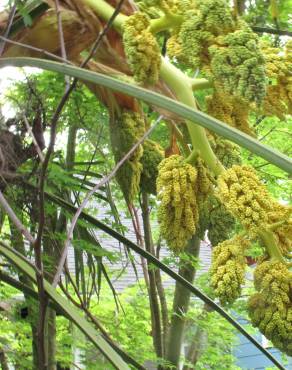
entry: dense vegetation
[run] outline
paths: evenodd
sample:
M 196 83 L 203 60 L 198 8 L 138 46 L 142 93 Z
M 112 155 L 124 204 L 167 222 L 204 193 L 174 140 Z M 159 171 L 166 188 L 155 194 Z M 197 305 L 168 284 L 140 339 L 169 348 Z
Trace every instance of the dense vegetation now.
M 288 29 L 289 1 L 262 0 L 257 2 L 213 0 L 152 0 L 109 2 L 103 0 L 11 1 L 0 15 L 0 66 L 37 67 L 47 71 L 24 69 L 22 81 L 12 83 L 1 96 L 0 154 L 0 366 L 5 370 L 12 364 L 18 369 L 62 369 L 83 367 L 87 369 L 142 368 L 150 361 L 159 369 L 185 369 L 237 369 L 234 353 L 238 329 L 253 342 L 251 335 L 259 331 L 283 354 L 292 356 L 292 256 L 291 183 L 292 163 L 289 157 L 291 151 L 292 67 L 291 33 Z M 118 293 L 113 284 L 130 268 L 136 273 L 140 267 L 144 278 Z M 212 262 L 208 273 L 203 273 L 199 253 L 207 242 L 212 247 Z M 243 317 L 251 323 L 243 330 L 229 315 Z M 68 263 L 68 252 L 72 248 L 74 256 L 74 274 Z M 259 349 L 279 368 L 284 368 L 257 343 Z M 173 286 L 165 288 L 166 273 L 176 280 Z M 167 258 L 160 258 L 162 249 L 167 249 Z M 128 229 L 130 222 L 135 235 L 129 236 Z M 118 249 L 108 248 L 114 242 Z

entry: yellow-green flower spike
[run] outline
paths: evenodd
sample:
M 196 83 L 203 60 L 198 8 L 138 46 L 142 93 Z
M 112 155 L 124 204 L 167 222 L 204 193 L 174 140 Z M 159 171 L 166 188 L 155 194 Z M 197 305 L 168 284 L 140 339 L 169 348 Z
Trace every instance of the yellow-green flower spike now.
M 243 98 L 249 102 L 261 103 L 265 95 L 265 89 L 266 81 L 264 63 L 264 58 L 258 46 L 258 36 L 247 27 L 228 34 L 220 39 L 220 43 L 209 46 L 209 51 L 211 58 L 211 71 L 218 86 L 219 83 L 223 90 L 230 94 Z
M 278 261 L 264 261 L 257 266 L 254 275 L 254 281 L 255 287 L 258 292 L 252 295 L 248 303 L 248 309 L 252 324 L 258 328 L 275 346 L 288 355 L 292 355 L 292 272 L 288 270 L 287 266 L 283 263 Z
M 214 152 L 218 158 L 225 168 L 229 168 L 233 166 L 233 165 L 237 165 L 241 164 L 242 160 L 241 159 L 241 151 L 240 147 L 236 144 L 228 140 L 222 138 L 218 136 L 214 136 L 210 139 L 210 143 Z
M 274 201 L 273 203 L 272 210 L 268 213 L 268 217 L 269 225 L 277 224 L 277 223 L 281 222 L 281 224 L 273 230 L 273 234 L 275 238 L 276 242 L 284 256 L 287 256 L 292 253 L 292 221 L 291 217 L 292 211 L 290 206 L 280 204 Z
M 110 133 L 111 135 L 111 140 L 116 163 L 121 160 L 145 132 L 145 123 L 144 119 L 140 114 L 130 111 L 124 111 L 118 119 L 112 125 Z M 130 205 L 139 191 L 140 180 L 142 169 L 142 165 L 140 161 L 143 154 L 143 149 L 141 144 L 126 162 L 122 166 L 118 171 L 116 177 L 126 200 Z
M 208 210 L 209 220 L 208 233 L 208 237 L 213 247 L 220 243 L 229 238 L 235 226 L 235 219 L 233 216 L 219 200 L 215 196 L 211 196 L 208 200 L 209 205 Z
M 176 252 L 183 250 L 188 242 L 195 233 L 198 220 L 198 212 L 196 196 L 196 188 L 197 172 L 195 168 L 189 164 L 185 162 L 183 157 L 178 155 L 172 155 L 161 162 L 159 166 L 159 172 L 157 180 L 157 187 L 158 199 L 160 202 L 158 212 L 158 220 L 160 224 L 160 229 L 162 237 L 166 240 L 169 247 Z
M 134 75 L 136 81 L 143 84 L 154 84 L 158 81 L 161 62 L 161 57 L 158 44 L 153 34 L 149 31 L 150 21 L 147 15 L 137 12 L 127 18 L 124 25 L 123 34 L 123 38 L 124 48 L 128 63 Z
M 143 155 L 141 159 L 141 163 L 143 168 L 141 175 L 140 186 L 142 190 L 150 194 L 156 195 L 156 182 L 158 174 L 158 166 L 164 158 L 164 152 L 162 147 L 157 143 L 151 140 L 146 140 L 143 145 Z
M 285 54 L 281 53 L 281 50 L 272 47 L 266 42 L 262 43 L 263 54 L 265 58 L 267 75 L 270 80 L 270 84 L 267 88 L 267 93 L 262 106 L 262 111 L 264 115 L 277 116 L 279 119 L 284 120 L 286 115 L 292 113 L 292 42 L 288 41 L 285 48 Z
M 241 166 L 235 165 L 219 176 L 217 184 L 218 183 L 217 196 L 226 207 L 242 224 L 251 234 L 256 233 L 258 229 L 264 228 L 268 222 L 268 213 L 272 208 L 272 200 L 265 186 L 261 182 L 258 177 L 255 170 L 251 167 L 245 165 Z
M 215 42 L 215 38 L 219 35 L 227 33 L 233 30 L 234 24 L 230 9 L 224 0 L 206 0 L 195 3 L 195 9 L 190 10 L 184 14 L 185 21 L 183 23 L 180 30 L 179 35 L 180 42 L 182 46 L 182 54 L 188 65 L 194 68 L 198 68 L 207 61 L 208 57 L 206 52 L 206 48 Z
M 211 286 L 213 287 L 215 294 L 223 305 L 231 304 L 241 295 L 241 287 L 244 282 L 246 261 L 244 255 L 244 251 L 247 246 L 247 242 L 239 237 L 236 237 L 230 240 L 227 240 L 217 245 L 212 252 L 212 262 L 210 270 L 211 278 Z

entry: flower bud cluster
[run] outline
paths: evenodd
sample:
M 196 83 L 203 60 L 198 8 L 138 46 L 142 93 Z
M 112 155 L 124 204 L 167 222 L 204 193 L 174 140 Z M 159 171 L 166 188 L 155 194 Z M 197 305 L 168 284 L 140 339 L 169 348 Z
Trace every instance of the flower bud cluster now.
M 255 170 L 251 167 L 244 165 L 242 166 L 234 165 L 219 176 L 218 183 L 217 196 L 226 207 L 242 224 L 251 234 L 256 234 L 259 228 L 264 228 L 268 221 L 268 213 L 272 208 L 271 198 L 265 186 L 261 182 L 258 177 Z
M 197 177 L 197 170 L 192 166 L 184 161 L 184 157 L 177 155 L 172 155 L 161 162 L 158 168 L 159 172 L 157 180 L 157 187 L 158 199 L 160 203 L 158 211 L 158 220 L 160 224 L 160 229 L 162 237 L 166 240 L 169 247 L 175 251 L 178 252 L 184 249 L 187 243 L 196 231 L 196 227 L 198 222 L 198 211 L 196 195 Z
M 266 63 L 266 71 L 267 75 L 270 80 L 270 83 L 267 88 L 267 93 L 263 103 L 262 109 L 265 115 L 277 116 L 279 119 L 284 120 L 287 114 L 292 114 L 292 42 L 288 41 L 285 48 L 285 54 L 281 54 L 280 50 L 272 47 L 266 43 L 261 44 Z
M 161 61 L 160 49 L 154 35 L 149 31 L 150 21 L 147 15 L 140 12 L 137 12 L 130 16 L 129 16 L 125 22 L 123 32 L 123 43 L 127 61 L 134 75 L 136 81 L 143 84 L 155 84 L 158 80 Z
M 284 263 L 274 260 L 261 262 L 257 267 L 254 274 L 254 282 L 257 292 L 250 297 L 248 305 L 249 315 L 253 325 L 257 327 L 275 346 L 288 355 L 292 355 L 292 274 Z
M 220 243 L 212 250 L 212 262 L 210 271 L 211 277 L 211 284 L 217 297 L 218 297 L 222 305 L 231 304 L 241 295 L 241 287 L 244 282 L 246 261 L 244 254 L 244 250 L 246 246 L 246 241 L 237 236 L 232 239 Z
M 223 203 L 220 202 L 219 199 L 214 196 L 210 196 L 208 200 L 209 205 L 208 210 L 209 223 L 208 228 L 208 237 L 213 247 L 229 238 L 235 226 L 235 219 L 231 213 L 227 210 Z
M 124 111 L 119 118 L 115 121 L 113 126 L 110 131 L 113 151 L 116 163 L 120 161 L 142 136 L 145 130 L 145 123 L 144 119 L 140 114 L 130 111 Z M 142 165 L 140 161 L 143 154 L 143 148 L 141 144 L 131 156 L 120 168 L 117 172 L 116 177 L 126 200 L 128 203 L 132 203 L 139 190 L 140 179 L 142 170 Z
M 154 141 L 150 140 L 146 140 L 143 145 L 143 155 L 141 159 L 141 163 L 143 167 L 142 174 L 141 172 L 140 188 L 147 193 L 155 195 L 156 193 L 156 182 L 158 174 L 158 167 L 160 163 L 164 158 L 164 153 L 163 149 L 159 144 Z

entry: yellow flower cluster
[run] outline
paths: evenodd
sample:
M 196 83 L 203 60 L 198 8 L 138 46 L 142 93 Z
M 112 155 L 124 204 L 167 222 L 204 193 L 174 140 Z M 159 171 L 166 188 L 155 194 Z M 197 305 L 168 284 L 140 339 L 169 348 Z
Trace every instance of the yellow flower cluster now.
M 209 205 L 208 210 L 209 225 L 208 226 L 208 237 L 213 247 L 220 243 L 229 238 L 234 228 L 235 224 L 235 219 L 233 216 L 219 200 L 215 196 L 211 196 L 208 200 Z
M 183 8 L 187 5 L 188 1 L 184 0 L 185 1 L 175 0 L 140 0 L 142 1 L 137 1 L 139 8 L 148 14 L 149 10 L 153 15 L 155 11 L 157 15 L 164 12 L 167 13 L 172 12 L 173 14 L 177 14 L 181 12 L 182 8 Z
M 275 346 L 288 355 L 292 355 L 292 274 L 284 263 L 277 261 L 265 261 L 257 266 L 254 275 L 254 282 L 257 293 L 251 296 L 248 305 L 249 315 L 254 326 L 258 327 L 261 332 L 269 339 L 270 339 Z
M 156 181 L 158 174 L 158 166 L 160 162 L 164 159 L 164 152 L 162 147 L 157 143 L 151 140 L 146 140 L 143 145 L 143 155 L 141 159 L 141 163 L 143 167 L 143 170 L 141 174 L 140 187 L 145 192 L 156 195 Z
M 237 236 L 232 239 L 227 240 L 217 245 L 212 252 L 212 262 L 210 270 L 211 278 L 211 284 L 217 297 L 218 297 L 222 305 L 231 304 L 241 295 L 241 287 L 244 282 L 246 261 L 244 255 L 244 251 L 247 246 L 247 242 L 238 236 Z
M 112 123 L 110 132 L 113 151 L 116 162 L 120 161 L 140 138 L 144 134 L 145 128 L 145 123 L 143 117 L 139 114 L 132 111 L 124 111 L 119 118 Z M 132 203 L 139 190 L 140 178 L 142 170 L 142 165 L 140 161 L 143 154 L 143 147 L 140 145 L 131 156 L 121 167 L 118 171 L 116 177 L 127 202 Z
M 209 78 L 213 79 L 217 90 L 244 100 L 247 102 L 253 102 L 260 103 L 264 97 L 266 80 L 265 78 L 264 61 L 261 51 L 258 45 L 258 37 L 248 26 L 244 21 L 234 18 L 231 9 L 226 1 L 222 0 L 207 0 L 188 4 L 190 9 L 183 13 L 184 20 L 179 29 L 174 29 L 167 45 L 168 56 L 177 58 L 182 63 L 191 68 L 200 68 Z
M 265 95 L 265 88 L 266 82 L 264 65 L 265 61 L 258 46 L 258 36 L 250 30 L 246 25 L 242 28 L 217 39 L 217 43 L 209 47 L 209 51 L 211 59 L 211 70 L 217 86 L 221 87 L 224 91 L 232 95 L 242 98 L 248 102 L 252 102 L 261 103 Z
M 210 143 L 213 150 L 217 157 L 223 165 L 225 168 L 229 168 L 236 164 L 238 165 L 241 164 L 241 150 L 239 146 L 232 142 L 222 138 L 221 137 L 212 135 L 210 139 Z
M 208 53 L 206 53 L 206 49 L 215 42 L 216 36 L 229 32 L 233 29 L 234 24 L 230 10 L 225 1 L 221 0 L 206 0 L 203 2 L 197 2 L 194 9 L 191 9 L 184 14 L 185 19 L 181 27 L 178 40 L 181 45 L 182 53 L 183 57 L 190 67 L 197 68 L 208 62 Z
M 145 84 L 154 84 L 158 81 L 161 61 L 160 50 L 156 39 L 150 31 L 149 32 L 150 21 L 147 15 L 140 12 L 137 12 L 130 16 L 129 16 L 125 22 L 123 32 L 123 40 L 124 48 L 128 63 L 132 71 L 137 82 Z
M 213 190 L 212 180 L 213 181 L 212 175 L 208 169 L 205 165 L 201 158 L 197 158 L 196 164 L 197 174 L 197 189 L 196 194 L 197 192 L 197 198 L 200 200 L 204 200 Z
M 286 115 L 292 113 L 292 43 L 290 40 L 286 45 L 284 56 L 281 54 L 279 49 L 271 47 L 268 43 L 263 43 L 262 48 L 265 57 L 266 65 L 266 71 L 267 75 L 270 80 L 270 84 L 267 88 L 267 92 L 262 109 L 265 115 L 277 116 L 279 119 L 284 120 Z
M 215 118 L 224 122 L 250 135 L 254 135 L 249 125 L 248 117 L 250 108 L 248 104 L 238 97 L 234 97 L 228 94 L 221 90 L 220 92 L 215 89 L 213 95 L 206 97 L 207 109 L 207 113 Z
M 261 182 L 258 177 L 255 170 L 251 167 L 244 165 L 243 166 L 235 165 L 219 176 L 218 183 L 217 196 L 226 207 L 242 224 L 251 234 L 257 233 L 258 229 L 263 228 L 268 224 L 268 214 L 272 209 L 272 203 L 271 198 L 265 186 Z
M 198 220 L 198 210 L 196 196 L 196 190 L 197 172 L 195 168 L 189 164 L 185 162 L 183 157 L 178 155 L 172 155 L 161 162 L 158 168 L 159 172 L 157 180 L 157 187 L 158 199 L 160 203 L 158 211 L 158 220 L 160 224 L 160 229 L 162 237 L 166 240 L 169 247 L 177 252 L 183 250 L 190 239 L 195 233 Z
M 277 227 L 273 230 L 273 234 L 277 244 L 281 251 L 284 256 L 288 256 L 292 251 L 292 220 L 290 217 L 292 211 L 291 207 L 284 205 L 278 203 L 274 201 L 273 203 L 272 210 L 268 214 L 268 221 L 270 226 L 279 222 L 283 223 Z

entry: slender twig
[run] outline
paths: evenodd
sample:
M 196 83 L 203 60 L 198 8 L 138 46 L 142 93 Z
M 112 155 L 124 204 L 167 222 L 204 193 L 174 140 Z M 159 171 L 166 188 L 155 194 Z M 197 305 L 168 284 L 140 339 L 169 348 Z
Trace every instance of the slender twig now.
M 16 5 L 13 5 L 13 6 L 10 12 L 6 29 L 3 36 L 4 36 L 4 38 L 8 37 L 9 34 L 13 23 L 14 18 L 16 11 Z M 3 40 L 2 38 L 2 41 L 0 45 L 0 58 L 4 50 L 7 40 Z
M 33 244 L 35 243 L 35 239 L 33 237 L 25 227 L 14 212 L 7 201 L 2 192 L 0 190 L 0 204 L 4 211 L 5 211 L 16 227 L 21 233 L 29 242 Z
M 62 20 L 61 13 L 58 0 L 55 0 L 56 13 L 57 17 L 58 29 L 60 43 L 61 51 L 62 58 L 66 60 L 67 62 L 67 55 L 66 51 L 65 42 L 62 24 Z M 66 90 L 69 89 L 70 85 L 70 78 L 69 76 L 65 76 L 66 88 Z
M 292 33 L 291 31 L 276 29 L 264 27 L 254 26 L 252 26 L 252 30 L 256 32 L 262 33 L 266 33 L 278 35 L 283 36 L 288 36 L 292 37 Z
M 41 149 L 40 148 L 35 137 L 27 119 L 27 118 L 24 113 L 23 115 L 23 119 L 27 130 L 32 139 L 33 143 L 34 144 L 39 157 L 41 162 L 43 163 L 44 161 L 44 156 Z
M 65 44 L 63 29 L 62 24 L 61 12 L 59 6 L 59 1 L 57 0 L 55 0 L 56 13 L 57 17 L 58 29 L 60 42 L 61 52 L 62 58 L 67 61 L 67 56 Z
M 151 133 L 163 117 L 161 115 L 155 122 L 145 133 L 129 151 L 116 165 L 113 169 L 107 176 L 103 177 L 101 181 L 93 187 L 93 189 L 88 192 L 72 219 L 69 231 L 68 230 L 67 236 L 62 253 L 56 272 L 52 285 L 55 287 L 57 286 L 67 257 L 67 252 L 73 238 L 73 232 L 79 217 L 91 197 L 99 188 L 103 186 L 107 183 L 114 177 L 121 166 L 131 157 L 134 152 L 145 140 Z
M 52 58 L 58 61 L 67 63 L 71 65 L 74 65 L 74 63 L 70 62 L 55 54 L 49 52 L 43 49 L 35 47 L 31 45 L 20 42 L 15 41 L 8 38 L 4 36 L 0 36 L 0 40 L 4 41 L 4 42 L 19 46 L 24 48 L 27 49 L 38 52 L 42 54 L 47 57 Z

